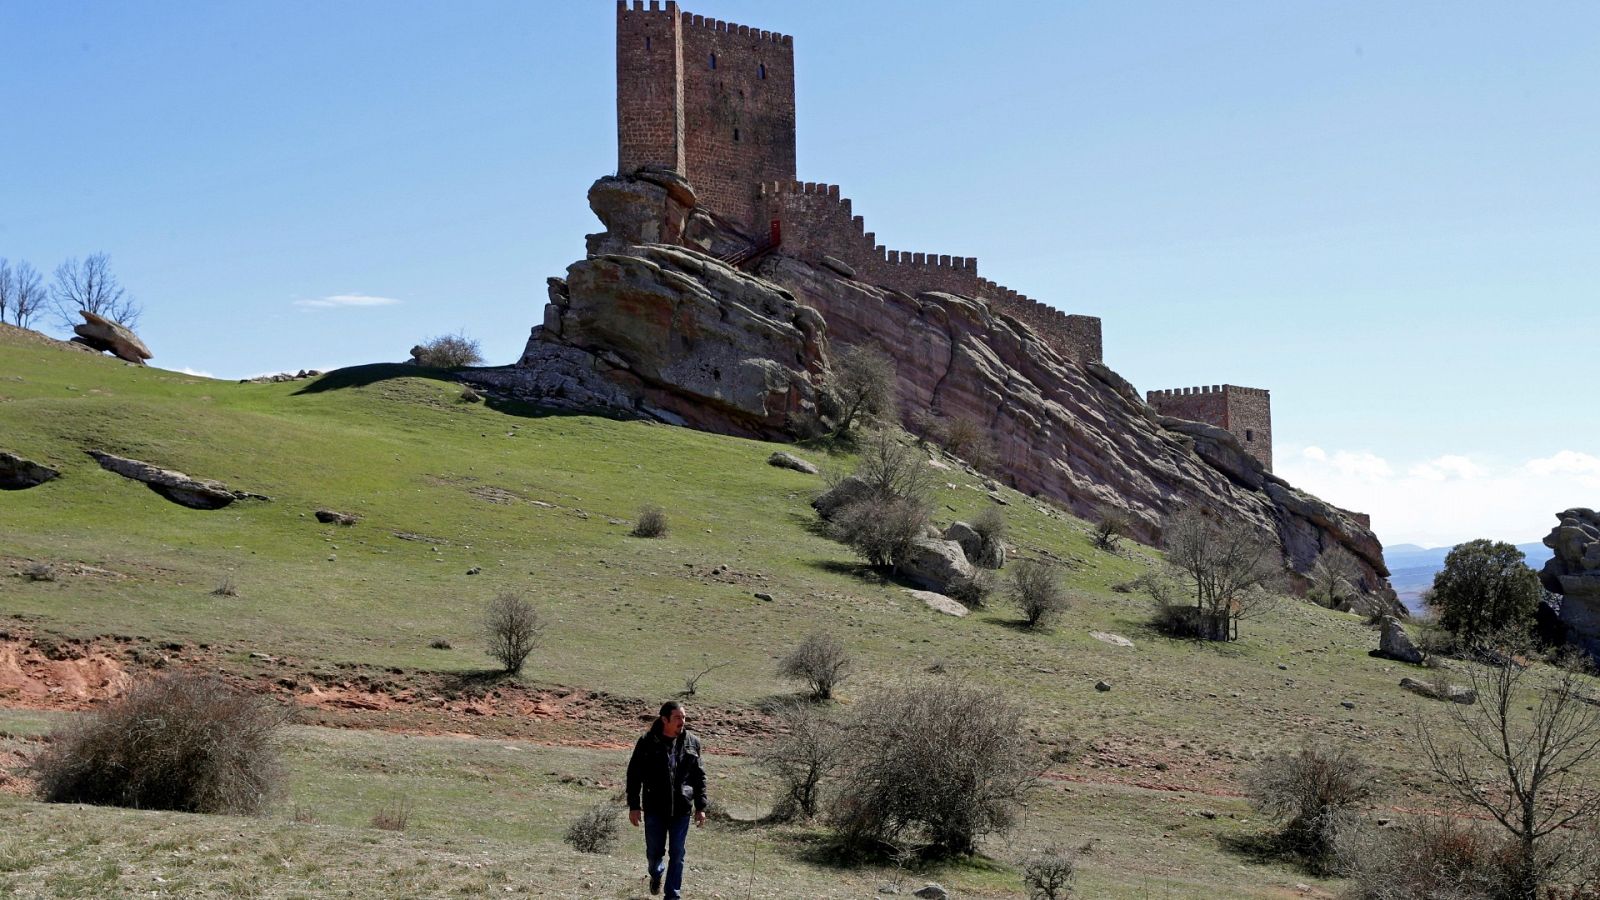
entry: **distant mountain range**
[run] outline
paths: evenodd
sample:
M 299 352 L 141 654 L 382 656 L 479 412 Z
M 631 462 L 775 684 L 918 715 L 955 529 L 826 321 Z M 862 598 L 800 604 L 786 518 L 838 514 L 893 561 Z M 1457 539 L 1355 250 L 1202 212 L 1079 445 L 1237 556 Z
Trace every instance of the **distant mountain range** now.
M 1399 544 L 1384 548 L 1384 557 L 1391 571 L 1390 580 L 1403 604 L 1414 613 L 1422 610 L 1421 595 L 1432 586 L 1434 576 L 1443 566 L 1445 558 L 1453 547 L 1426 548 L 1413 544 Z M 1552 551 L 1540 542 L 1515 545 L 1525 554 L 1527 564 L 1537 572 L 1552 555 Z

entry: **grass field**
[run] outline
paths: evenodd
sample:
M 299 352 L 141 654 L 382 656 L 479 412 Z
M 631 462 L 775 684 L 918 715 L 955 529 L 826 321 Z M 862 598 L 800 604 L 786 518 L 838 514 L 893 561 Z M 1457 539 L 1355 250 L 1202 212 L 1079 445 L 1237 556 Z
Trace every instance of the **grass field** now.
M 1425 805 L 1430 782 L 1411 747 L 1415 719 L 1434 710 L 1395 684 L 1411 668 L 1368 657 L 1377 636 L 1355 617 L 1292 602 L 1243 625 L 1241 641 L 1217 647 L 1167 639 L 1147 630 L 1145 600 L 1113 589 L 1154 564 L 1150 550 L 1095 551 L 1083 523 L 1007 489 L 1005 511 L 1019 555 L 1056 560 L 1068 575 L 1074 606 L 1055 629 L 1028 633 L 1001 603 L 960 620 L 937 614 L 859 567 L 844 548 L 815 533 L 808 504 L 821 480 L 764 464 L 775 445 L 642 423 L 461 402 L 459 384 L 412 366 L 369 366 L 287 384 L 234 384 L 130 365 L 0 334 L 0 448 L 62 470 L 62 479 L 0 497 L 0 613 L 30 639 L 128 638 L 127 647 L 172 644 L 240 679 L 388 678 L 391 708 L 326 710 L 289 735 L 290 797 L 264 819 L 237 819 L 56 806 L 0 795 L 0 895 L 27 896 L 642 896 L 636 833 L 608 855 L 578 855 L 559 841 L 568 818 L 619 791 L 626 736 L 692 672 L 719 663 L 690 701 L 712 752 L 713 794 L 728 815 L 690 839 L 694 896 L 872 896 L 893 872 L 830 867 L 816 852 L 820 829 L 748 825 L 766 811 L 770 789 L 743 752 L 764 742 L 762 704 L 795 691 L 774 674 L 774 661 L 812 630 L 829 629 L 846 641 L 861 671 L 841 688 L 842 704 L 936 668 L 1004 693 L 1025 705 L 1042 756 L 1061 750 L 1013 835 L 987 841 L 985 858 L 904 878 L 937 878 L 961 896 L 1022 896 L 1013 862 L 1025 848 L 1055 842 L 1083 848 L 1078 896 L 1199 898 L 1326 895 L 1338 885 L 1228 851 L 1229 839 L 1266 828 L 1238 796 L 1239 772 L 1256 757 L 1315 739 L 1350 741 L 1375 765 L 1394 805 Z M 503 590 L 534 600 L 551 624 L 521 680 L 526 691 L 556 698 L 580 691 L 606 699 L 584 718 L 429 713 L 409 703 L 444 678 L 468 679 L 488 666 L 476 624 L 483 603 Z M 87 449 L 111 451 L 271 497 L 214 511 L 188 510 L 97 466 Z M 58 711 L 34 711 L 0 693 L 0 761 L 23 758 Z M 941 525 L 993 505 L 979 478 L 951 467 L 937 498 Z M 646 502 L 665 508 L 672 528 L 660 540 L 629 537 L 633 517 Z M 415 812 L 403 835 L 368 827 L 379 806 L 405 799 Z M 324 506 L 363 517 L 353 528 L 318 524 L 312 513 Z M 55 565 L 57 581 L 30 581 L 17 574 L 37 562 Z M 1092 631 L 1131 637 L 1132 649 L 1097 640 Z M 799 451 L 825 465 L 849 466 L 849 458 Z M 237 594 L 212 593 L 227 578 Z

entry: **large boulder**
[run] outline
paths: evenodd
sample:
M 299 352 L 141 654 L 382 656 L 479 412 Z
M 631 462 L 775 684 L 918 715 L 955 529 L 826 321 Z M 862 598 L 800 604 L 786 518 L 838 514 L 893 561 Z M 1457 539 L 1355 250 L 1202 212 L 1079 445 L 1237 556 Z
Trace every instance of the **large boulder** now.
M 141 365 L 154 356 L 133 331 L 118 323 L 87 310 L 79 310 L 85 322 L 74 327 L 76 336 L 73 340 L 98 351 L 109 352 L 124 360 Z
M 1566 631 L 1566 637 L 1600 660 L 1600 515 L 1588 508 L 1572 508 L 1558 514 L 1559 523 L 1542 542 L 1554 552 L 1539 573 L 1544 588 L 1561 595 L 1559 619 Z
M 769 465 L 777 467 L 814 475 L 819 473 L 818 468 L 813 464 L 785 451 L 775 451 L 769 457 L 767 461 Z
M 973 577 L 974 571 L 960 545 L 953 541 L 927 537 L 922 537 L 915 540 L 907 557 L 898 567 L 900 573 L 909 579 L 937 592 L 946 593 L 947 587 Z
M 1379 647 L 1375 652 L 1376 656 L 1413 664 L 1421 664 L 1426 656 L 1414 645 L 1401 622 L 1395 616 L 1385 616 L 1382 621 Z
M 946 528 L 942 535 L 945 540 L 953 541 L 960 546 L 967 559 L 975 565 L 979 563 L 979 559 L 982 553 L 983 539 L 975 529 L 966 522 L 956 521 Z

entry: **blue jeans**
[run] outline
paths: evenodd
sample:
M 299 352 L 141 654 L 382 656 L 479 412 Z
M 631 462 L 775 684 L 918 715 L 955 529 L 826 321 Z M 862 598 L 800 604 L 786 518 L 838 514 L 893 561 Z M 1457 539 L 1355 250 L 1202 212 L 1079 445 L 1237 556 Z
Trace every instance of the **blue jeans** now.
M 676 817 L 646 813 L 643 821 L 645 836 L 647 860 L 651 876 L 665 873 L 664 884 L 664 899 L 669 900 L 679 900 L 685 857 L 685 845 L 690 823 L 690 815 Z M 663 863 L 664 854 L 668 860 Z

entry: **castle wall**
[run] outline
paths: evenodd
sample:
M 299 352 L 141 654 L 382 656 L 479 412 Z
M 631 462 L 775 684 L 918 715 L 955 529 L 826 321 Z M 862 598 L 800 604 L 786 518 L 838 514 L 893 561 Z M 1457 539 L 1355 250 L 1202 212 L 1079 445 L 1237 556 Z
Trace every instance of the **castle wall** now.
M 990 303 L 991 307 L 1024 323 L 1034 330 L 1058 353 L 1081 364 L 1102 361 L 1102 341 L 1101 320 L 1097 317 L 1068 314 L 986 279 L 980 279 L 978 296 Z
M 681 24 L 675 3 L 669 2 L 663 10 L 652 0 L 647 10 L 637 1 L 631 11 L 624 2 L 619 2 L 617 13 L 617 94 L 618 172 L 630 173 L 645 165 L 658 166 L 682 172 L 685 168 Z
M 767 224 L 757 215 L 757 186 L 771 181 L 792 182 L 796 177 L 796 123 L 794 57 L 792 37 L 685 13 L 679 18 L 682 33 L 684 133 L 685 174 L 704 205 L 744 227 L 752 235 L 766 234 Z
M 1242 447 L 1265 466 L 1267 471 L 1272 471 L 1272 450 L 1270 396 L 1267 390 L 1227 385 L 1205 386 L 1147 392 L 1147 402 L 1162 414 L 1213 425 L 1228 431 L 1238 439 Z

